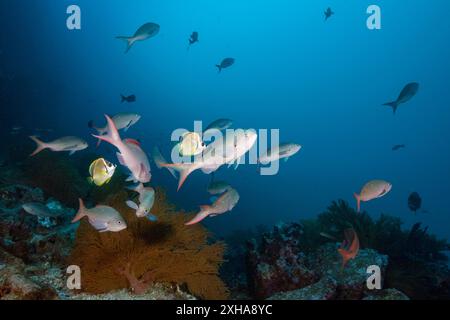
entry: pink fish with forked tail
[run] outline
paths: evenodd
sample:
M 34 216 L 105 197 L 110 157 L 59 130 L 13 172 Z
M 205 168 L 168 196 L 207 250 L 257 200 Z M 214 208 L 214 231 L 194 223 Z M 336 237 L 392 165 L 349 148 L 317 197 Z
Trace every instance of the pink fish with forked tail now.
M 93 135 L 94 137 L 107 142 L 115 146 L 119 151 L 117 155 L 118 160 L 122 165 L 127 167 L 131 171 L 131 175 L 126 181 L 131 181 L 145 183 L 149 182 L 151 178 L 149 161 L 147 156 L 140 146 L 138 141 L 131 139 L 122 140 L 113 121 L 109 116 L 105 115 L 108 125 L 107 135 Z
M 361 194 L 354 193 L 354 196 L 357 201 L 357 211 L 360 212 L 360 205 L 361 201 L 366 202 L 374 199 L 379 198 L 387 194 L 392 188 L 391 183 L 381 180 L 373 180 L 365 184 L 360 193 Z
M 198 223 L 204 219 L 209 216 L 212 217 L 231 211 L 235 207 L 238 202 L 240 197 L 238 192 L 235 189 L 231 188 L 228 191 L 215 200 L 212 205 L 206 205 L 200 206 L 200 212 L 190 221 L 185 224 L 188 225 L 192 225 Z

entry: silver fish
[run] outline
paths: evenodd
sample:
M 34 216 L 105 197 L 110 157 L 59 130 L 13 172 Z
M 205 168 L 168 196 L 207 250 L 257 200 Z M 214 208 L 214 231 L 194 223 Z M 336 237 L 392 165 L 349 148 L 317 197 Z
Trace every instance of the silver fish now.
M 123 230 L 127 228 L 127 224 L 121 215 L 113 208 L 108 206 L 100 205 L 90 209 L 86 208 L 82 199 L 79 199 L 79 209 L 76 215 L 72 221 L 72 223 L 78 222 L 80 220 L 84 217 L 88 217 L 90 223 L 94 228 L 100 232 L 118 232 Z
M 37 144 L 37 148 L 35 150 L 30 156 L 34 156 L 45 149 L 49 149 L 57 152 L 64 151 L 68 151 L 71 155 L 78 151 L 86 149 L 88 146 L 87 142 L 80 138 L 71 136 L 60 138 L 50 142 L 44 142 L 40 140 L 35 136 L 29 136 Z
M 158 24 L 154 23 L 147 23 L 143 25 L 135 32 L 135 33 L 132 37 L 126 36 L 118 36 L 117 39 L 121 39 L 126 41 L 127 43 L 127 47 L 125 53 L 127 53 L 136 42 L 146 40 L 157 35 L 159 33 L 160 27 Z

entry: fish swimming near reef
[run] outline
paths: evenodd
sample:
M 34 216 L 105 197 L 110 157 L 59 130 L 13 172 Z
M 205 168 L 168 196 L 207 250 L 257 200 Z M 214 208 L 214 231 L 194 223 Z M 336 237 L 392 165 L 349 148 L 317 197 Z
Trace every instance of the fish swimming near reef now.
M 31 202 L 33 203 L 29 203 L 23 204 L 22 208 L 28 213 L 35 216 L 40 217 L 48 217 L 53 218 L 61 215 L 61 213 L 56 213 L 52 211 L 45 205 L 41 203 L 35 202 Z
M 36 150 L 29 156 L 34 156 L 45 149 L 49 149 L 55 152 L 63 152 L 67 151 L 71 155 L 78 151 L 84 150 L 84 149 L 88 148 L 88 144 L 82 139 L 77 137 L 71 136 L 63 137 L 50 142 L 44 142 L 40 140 L 35 136 L 29 136 L 37 145 Z
M 178 149 L 180 156 L 194 156 L 202 153 L 203 151 L 206 147 L 206 145 L 202 140 L 201 136 L 196 132 L 187 132 L 182 135 L 182 136 L 179 143 L 174 147 Z
M 284 143 L 276 147 L 269 150 L 266 155 L 259 157 L 258 162 L 258 163 L 262 164 L 266 164 L 283 159 L 286 161 L 291 157 L 300 151 L 301 147 L 300 145 L 292 143 Z
M 135 32 L 135 33 L 132 37 L 126 36 L 119 36 L 115 38 L 120 39 L 127 41 L 127 47 L 125 53 L 129 53 L 128 52 L 137 41 L 142 41 L 146 40 L 155 36 L 159 33 L 160 29 L 159 25 L 155 23 L 147 23 L 143 25 Z
M 127 102 L 130 103 L 136 102 L 136 96 L 134 95 L 127 96 L 121 95 L 121 103 Z
M 392 147 L 392 151 L 397 151 L 406 147 L 404 144 L 398 144 L 400 145 L 395 145 Z
M 221 73 L 222 69 L 225 69 L 230 67 L 235 64 L 235 59 L 233 58 L 224 58 L 221 63 L 216 65 L 216 66 L 218 69 L 218 73 Z
M 96 207 L 89 209 L 86 208 L 82 199 L 80 197 L 79 202 L 79 209 L 76 215 L 72 221 L 74 223 L 80 221 L 82 218 L 87 217 L 90 223 L 94 228 L 100 232 L 118 232 L 123 230 L 127 228 L 127 225 L 125 221 L 118 211 L 111 207 L 102 205 L 97 205 Z
M 238 202 L 240 197 L 238 192 L 235 189 L 231 188 L 228 191 L 215 200 L 212 205 L 204 205 L 200 207 L 200 211 L 193 219 L 186 223 L 186 225 L 193 225 L 198 223 L 207 217 L 212 217 L 231 211 L 235 207 Z
M 360 212 L 360 204 L 362 201 L 365 202 L 378 198 L 380 198 L 389 193 L 393 186 L 388 182 L 381 180 L 372 180 L 364 185 L 360 193 L 361 194 L 354 193 L 354 196 L 357 201 L 357 212 Z
M 89 168 L 90 177 L 87 179 L 91 182 L 98 186 L 101 186 L 108 183 L 111 179 L 115 172 L 116 166 L 102 158 L 101 158 L 92 162 Z
M 119 113 L 112 117 L 112 119 L 118 131 L 123 129 L 126 133 L 127 132 L 129 128 L 137 123 L 141 118 L 142 117 L 138 114 L 134 113 Z M 108 124 L 104 127 L 97 127 L 95 126 L 93 121 L 91 120 L 88 124 L 89 128 L 94 129 L 98 132 L 99 135 L 104 135 L 108 133 Z M 100 144 L 102 139 L 98 139 L 97 148 Z
M 113 120 L 109 116 L 105 115 L 108 124 L 107 127 L 107 134 L 102 136 L 96 135 L 92 135 L 96 138 L 100 139 L 109 143 L 116 147 L 120 151 L 116 154 L 120 164 L 127 167 L 131 172 L 131 174 L 127 181 L 131 181 L 145 183 L 149 182 L 151 178 L 149 161 L 147 155 L 142 149 L 138 141 L 131 139 L 122 140 Z
M 408 206 L 411 211 L 415 213 L 417 213 L 417 211 L 421 209 L 422 201 L 421 197 L 420 197 L 419 193 L 415 192 L 413 192 L 409 195 L 408 200 Z
M 158 169 L 164 168 L 162 165 L 167 163 L 166 159 L 163 156 L 160 150 L 156 145 L 152 150 L 152 154 L 153 160 L 155 163 Z M 172 168 L 168 167 L 166 168 L 176 180 L 177 179 L 178 179 L 176 171 Z
M 350 260 L 356 258 L 359 252 L 360 245 L 358 236 L 356 232 L 352 229 L 348 229 L 344 231 L 344 233 L 345 239 L 338 250 L 339 253 L 342 257 L 342 270 Z
M 150 212 L 154 204 L 155 198 L 155 190 L 150 187 L 145 187 L 141 182 L 139 185 L 131 189 L 139 194 L 139 205 L 134 202 L 130 200 L 126 201 L 127 206 L 135 210 L 136 210 L 136 216 L 139 218 L 146 217 L 152 221 L 157 221 L 157 217 Z
M 227 129 L 231 127 L 233 123 L 234 122 L 230 119 L 221 118 L 214 121 L 208 125 L 204 132 L 205 133 L 208 131 L 215 129 L 216 130 L 222 131 Z
M 415 82 L 406 85 L 402 90 L 399 96 L 396 101 L 390 102 L 383 104 L 383 105 L 392 107 L 393 109 L 393 113 L 395 114 L 397 109 L 399 105 L 407 102 L 414 97 L 417 93 L 419 89 L 419 84 Z
M 231 136 L 227 135 L 226 139 L 218 139 L 211 143 L 207 147 L 203 152 L 200 158 L 196 157 L 193 163 L 188 163 L 160 164 L 164 167 L 172 168 L 179 172 L 179 179 L 178 190 L 180 189 L 189 175 L 200 168 L 204 174 L 209 174 L 218 170 L 222 165 L 232 163 L 239 159 L 249 151 L 257 141 L 257 133 L 251 129 L 247 130 L 239 129 L 234 131 Z
M 333 14 L 334 16 L 334 13 L 331 8 L 327 8 L 327 9 L 324 13 L 325 17 L 325 21 L 329 19 Z
M 221 194 L 231 189 L 231 187 L 227 182 L 221 181 L 211 181 L 207 188 L 207 192 L 211 194 L 212 195 L 216 195 Z

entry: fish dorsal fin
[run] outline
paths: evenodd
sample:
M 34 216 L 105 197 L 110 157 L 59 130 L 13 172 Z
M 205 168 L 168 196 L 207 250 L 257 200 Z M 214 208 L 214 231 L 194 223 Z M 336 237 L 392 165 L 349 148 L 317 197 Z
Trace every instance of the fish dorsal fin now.
M 135 146 L 141 147 L 141 146 L 140 142 L 135 139 L 127 138 L 128 139 L 124 139 L 125 143 L 130 144 L 137 145 Z

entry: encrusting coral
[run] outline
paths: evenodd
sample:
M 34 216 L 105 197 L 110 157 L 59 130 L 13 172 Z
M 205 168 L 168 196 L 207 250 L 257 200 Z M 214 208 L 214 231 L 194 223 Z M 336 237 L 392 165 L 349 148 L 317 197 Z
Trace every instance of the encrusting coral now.
M 168 283 L 186 286 L 189 292 L 202 299 L 226 299 L 229 293 L 219 276 L 219 268 L 223 261 L 224 244 L 219 242 L 208 244 L 209 235 L 206 229 L 200 225 L 186 227 L 184 223 L 193 216 L 177 211 L 175 207 L 167 202 L 165 193 L 158 188 L 154 207 L 151 212 L 158 217 L 158 222 L 151 222 L 145 218 L 138 219 L 132 210 L 124 204 L 127 199 L 127 193 L 123 191 L 109 198 L 106 203 L 120 212 L 127 222 L 127 229 L 117 233 L 99 233 L 86 221 L 82 221 L 77 233 L 75 247 L 69 259 L 69 263 L 80 266 L 82 291 L 95 294 L 99 294 L 130 287 L 138 295 L 154 283 Z

